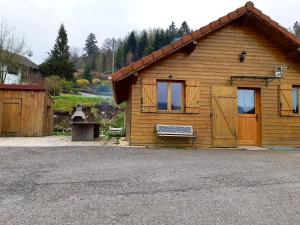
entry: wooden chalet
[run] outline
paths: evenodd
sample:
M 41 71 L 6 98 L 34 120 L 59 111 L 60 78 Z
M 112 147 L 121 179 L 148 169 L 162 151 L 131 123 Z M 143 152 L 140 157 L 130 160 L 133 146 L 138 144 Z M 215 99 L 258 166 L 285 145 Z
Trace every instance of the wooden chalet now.
M 193 138 L 196 147 L 218 147 L 261 146 L 266 147 L 277 146 L 300 147 L 300 111 L 299 107 L 300 95 L 300 39 L 256 8 L 252 2 L 247 2 L 246 5 L 226 15 L 137 61 L 113 74 L 112 81 L 115 99 L 118 104 L 127 101 L 126 118 L 126 136 L 131 145 L 155 145 L 159 137 L 159 145 L 174 146 L 189 146 Z M 187 135 L 174 135 L 175 131 L 184 129 L 192 126 L 191 140 Z M 160 131 L 158 125 L 165 125 L 170 126 L 170 135 L 157 135 L 167 130 Z

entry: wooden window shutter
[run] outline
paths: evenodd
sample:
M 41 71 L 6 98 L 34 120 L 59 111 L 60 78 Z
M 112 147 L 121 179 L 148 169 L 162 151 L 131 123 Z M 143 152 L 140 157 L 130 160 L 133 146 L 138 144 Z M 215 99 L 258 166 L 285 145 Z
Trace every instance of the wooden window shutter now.
M 142 107 L 141 108 L 142 112 L 156 112 L 156 79 L 148 78 L 142 80 L 142 97 L 141 102 Z
M 279 85 L 279 107 L 280 115 L 283 116 L 291 116 L 293 113 L 292 95 L 292 85 L 290 84 L 283 84 Z
M 184 83 L 186 84 L 185 89 L 186 94 L 185 99 L 186 99 L 185 104 L 185 112 L 188 113 L 199 113 L 200 105 L 200 82 L 196 80 L 188 80 Z

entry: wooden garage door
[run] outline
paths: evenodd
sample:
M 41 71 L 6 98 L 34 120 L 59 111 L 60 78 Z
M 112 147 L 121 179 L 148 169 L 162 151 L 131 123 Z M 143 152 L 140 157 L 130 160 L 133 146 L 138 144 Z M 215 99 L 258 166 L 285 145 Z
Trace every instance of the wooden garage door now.
M 4 99 L 0 100 L 0 124 L 1 136 L 19 136 L 20 129 L 21 109 L 21 99 Z
M 237 134 L 236 130 L 237 126 L 237 91 L 236 87 L 212 87 L 212 124 L 213 122 L 212 129 L 212 145 L 215 147 L 237 147 Z

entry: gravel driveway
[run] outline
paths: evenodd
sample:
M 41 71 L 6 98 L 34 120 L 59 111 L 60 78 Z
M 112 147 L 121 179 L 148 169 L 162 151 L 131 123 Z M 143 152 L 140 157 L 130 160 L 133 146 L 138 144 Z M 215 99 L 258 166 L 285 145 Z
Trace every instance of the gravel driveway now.
M 62 225 L 111 224 L 222 224 L 300 224 L 300 152 L 280 151 L 203 150 L 199 151 L 187 150 L 156 150 L 136 148 L 90 147 L 17 147 L 15 148 L 0 148 L 0 225 L 12 225 L 23 224 L 30 225 L 57 224 Z

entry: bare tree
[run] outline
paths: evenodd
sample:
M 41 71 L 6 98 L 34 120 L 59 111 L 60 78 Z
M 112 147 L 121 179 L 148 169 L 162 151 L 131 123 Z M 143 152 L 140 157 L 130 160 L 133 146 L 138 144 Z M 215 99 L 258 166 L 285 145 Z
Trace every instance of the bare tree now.
M 75 68 L 83 68 L 84 66 L 84 61 L 82 55 L 83 55 L 81 50 L 80 49 L 80 48 L 74 46 L 70 48 L 70 58 L 71 62 L 75 65 Z
M 7 74 L 9 70 L 14 70 L 18 68 L 19 64 L 20 56 L 24 56 L 27 53 L 26 46 L 24 39 L 16 37 L 15 30 L 15 28 L 13 28 L 9 27 L 5 21 L 1 21 L 0 26 L 0 83 L 4 83 L 6 79 Z

